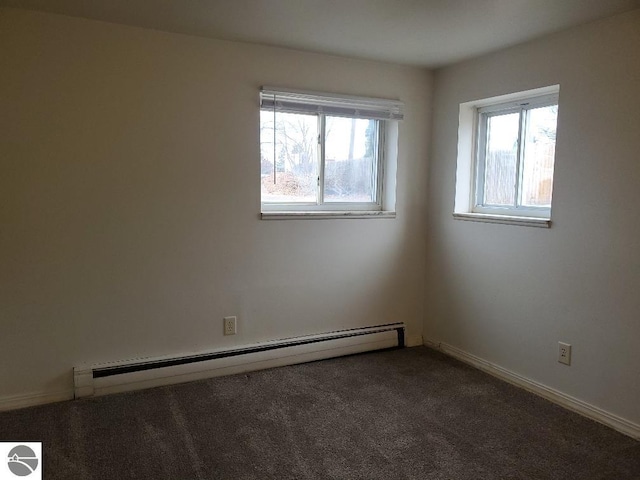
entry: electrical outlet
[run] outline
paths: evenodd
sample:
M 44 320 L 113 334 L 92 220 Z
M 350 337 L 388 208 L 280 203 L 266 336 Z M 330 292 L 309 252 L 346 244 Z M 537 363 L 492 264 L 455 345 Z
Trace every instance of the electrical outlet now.
M 559 342 L 558 362 L 568 365 L 572 364 L 571 363 L 571 345 L 563 342 Z
M 237 317 L 235 316 L 230 316 L 228 317 L 224 317 L 223 323 L 224 329 L 224 335 L 235 335 L 237 332 Z

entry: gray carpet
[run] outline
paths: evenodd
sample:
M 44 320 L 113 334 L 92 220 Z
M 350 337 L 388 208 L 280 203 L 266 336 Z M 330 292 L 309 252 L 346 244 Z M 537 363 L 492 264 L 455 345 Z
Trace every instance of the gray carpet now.
M 43 406 L 0 414 L 0 440 L 43 440 L 45 480 L 150 479 L 446 479 L 450 480 L 521 479 L 640 480 L 640 442 L 625 436 L 424 347 L 349 356 L 348 357 L 137 392 Z

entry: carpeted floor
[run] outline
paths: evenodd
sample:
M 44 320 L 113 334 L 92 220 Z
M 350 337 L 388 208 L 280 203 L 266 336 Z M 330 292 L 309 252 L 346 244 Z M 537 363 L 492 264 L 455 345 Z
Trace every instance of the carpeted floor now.
M 640 443 L 425 347 L 366 354 L 143 391 L 49 405 L 0 414 L 0 440 L 42 440 L 44 444 L 44 476 L 45 480 L 198 479 L 437 479 L 458 480 L 513 479 L 640 480 Z

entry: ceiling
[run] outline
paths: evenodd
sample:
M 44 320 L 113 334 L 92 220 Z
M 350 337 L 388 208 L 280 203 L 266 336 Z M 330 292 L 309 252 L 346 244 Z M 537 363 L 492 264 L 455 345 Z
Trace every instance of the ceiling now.
M 573 26 L 640 7 L 640 0 L 0 0 L 0 6 L 31 9 L 186 34 L 270 45 L 351 57 L 429 67 L 437 67 L 496 50 Z

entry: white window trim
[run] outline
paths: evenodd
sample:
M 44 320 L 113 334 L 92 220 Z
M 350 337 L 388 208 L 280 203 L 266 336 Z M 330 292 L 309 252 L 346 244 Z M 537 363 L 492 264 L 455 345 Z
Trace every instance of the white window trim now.
M 453 217 L 458 220 L 472 220 L 472 221 L 548 228 L 551 224 L 551 209 L 512 208 L 490 208 L 476 207 L 476 180 L 477 160 L 479 112 L 497 111 L 518 108 L 521 101 L 534 102 L 547 102 L 555 96 L 556 100 L 559 93 L 559 85 L 546 87 L 468 102 L 460 103 L 455 197 Z
M 394 100 L 352 96 L 267 87 L 262 87 L 260 97 L 260 110 L 273 108 L 277 111 L 296 113 L 319 114 L 334 116 L 345 116 L 349 118 L 362 118 L 378 120 L 378 157 L 376 202 L 358 203 L 323 202 L 321 197 L 319 203 L 311 203 L 261 202 L 261 219 L 270 220 L 313 218 L 321 219 L 336 218 L 395 218 L 398 127 L 398 122 L 404 118 L 404 103 Z M 320 185 L 319 189 L 322 195 L 324 178 L 324 159 L 319 166 Z M 320 135 L 324 137 L 324 121 L 321 121 Z
M 455 219 L 460 220 L 489 223 L 493 223 L 509 225 L 515 225 L 535 227 L 545 228 L 549 228 L 551 224 L 550 219 L 531 217 L 525 217 L 509 215 L 497 215 L 478 213 L 454 213 L 453 215 Z
M 375 210 L 373 211 L 263 211 L 261 214 L 261 219 L 266 220 L 279 220 L 302 219 L 355 219 L 396 218 L 396 211 L 385 211 Z

